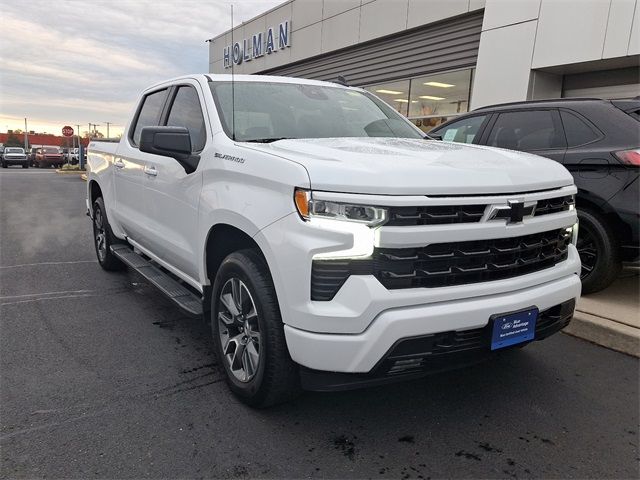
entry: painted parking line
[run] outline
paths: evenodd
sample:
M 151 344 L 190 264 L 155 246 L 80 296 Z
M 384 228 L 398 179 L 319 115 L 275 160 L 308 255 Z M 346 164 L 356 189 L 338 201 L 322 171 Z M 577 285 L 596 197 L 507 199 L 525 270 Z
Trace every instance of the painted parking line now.
M 70 261 L 48 262 L 30 263 L 5 266 L 0 266 L 0 270 L 3 269 L 8 269 L 30 267 L 44 266 L 57 265 L 77 264 L 90 263 L 97 263 L 97 260 L 81 260 L 77 261 Z

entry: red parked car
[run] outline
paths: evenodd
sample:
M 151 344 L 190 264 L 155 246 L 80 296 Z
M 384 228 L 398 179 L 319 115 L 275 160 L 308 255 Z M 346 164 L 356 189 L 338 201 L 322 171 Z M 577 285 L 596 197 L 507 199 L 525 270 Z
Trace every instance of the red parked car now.
M 56 167 L 60 167 L 63 163 L 63 156 L 58 147 L 48 147 L 42 147 L 37 149 L 35 156 L 34 163 L 33 161 L 35 167 L 40 168 L 52 166 Z

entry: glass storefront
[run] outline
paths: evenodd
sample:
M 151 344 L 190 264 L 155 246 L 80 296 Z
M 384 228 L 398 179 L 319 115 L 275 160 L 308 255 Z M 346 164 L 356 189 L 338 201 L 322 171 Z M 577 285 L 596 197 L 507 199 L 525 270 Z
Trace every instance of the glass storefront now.
M 392 106 L 400 113 L 406 116 L 414 123 L 425 132 L 458 115 L 467 112 L 469 108 L 470 95 L 473 79 L 473 68 L 451 72 L 441 73 L 428 76 L 364 87 Z
M 364 88 L 373 93 L 395 109 L 397 111 L 407 117 L 408 100 L 410 85 L 410 80 L 404 80 L 367 87 Z

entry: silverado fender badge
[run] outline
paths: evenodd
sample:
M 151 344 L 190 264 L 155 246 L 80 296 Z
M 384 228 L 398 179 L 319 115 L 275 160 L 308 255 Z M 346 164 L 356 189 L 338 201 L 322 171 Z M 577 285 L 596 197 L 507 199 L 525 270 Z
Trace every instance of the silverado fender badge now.
M 231 161 L 242 164 L 245 162 L 245 158 L 237 157 L 219 153 L 216 152 L 214 155 L 215 157 L 230 161 Z

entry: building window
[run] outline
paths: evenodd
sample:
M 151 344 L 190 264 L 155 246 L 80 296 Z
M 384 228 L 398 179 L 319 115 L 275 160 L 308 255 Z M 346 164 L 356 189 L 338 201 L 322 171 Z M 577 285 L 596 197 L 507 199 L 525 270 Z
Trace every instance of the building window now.
M 408 116 L 408 104 L 410 81 L 408 80 L 402 80 L 404 81 L 399 81 L 366 87 L 364 89 L 374 94 L 393 107 L 398 112 L 405 116 Z
M 419 127 L 426 132 L 438 125 L 456 116 L 469 110 L 469 106 L 472 78 L 472 69 L 464 70 L 427 76 L 411 80 L 411 85 L 409 102 L 409 117 Z
M 413 79 L 393 82 L 365 87 L 365 89 L 373 93 L 395 108 L 400 113 L 406 116 L 421 129 L 426 132 L 446 121 L 468 111 L 473 77 L 473 68 L 451 72 L 441 73 Z

